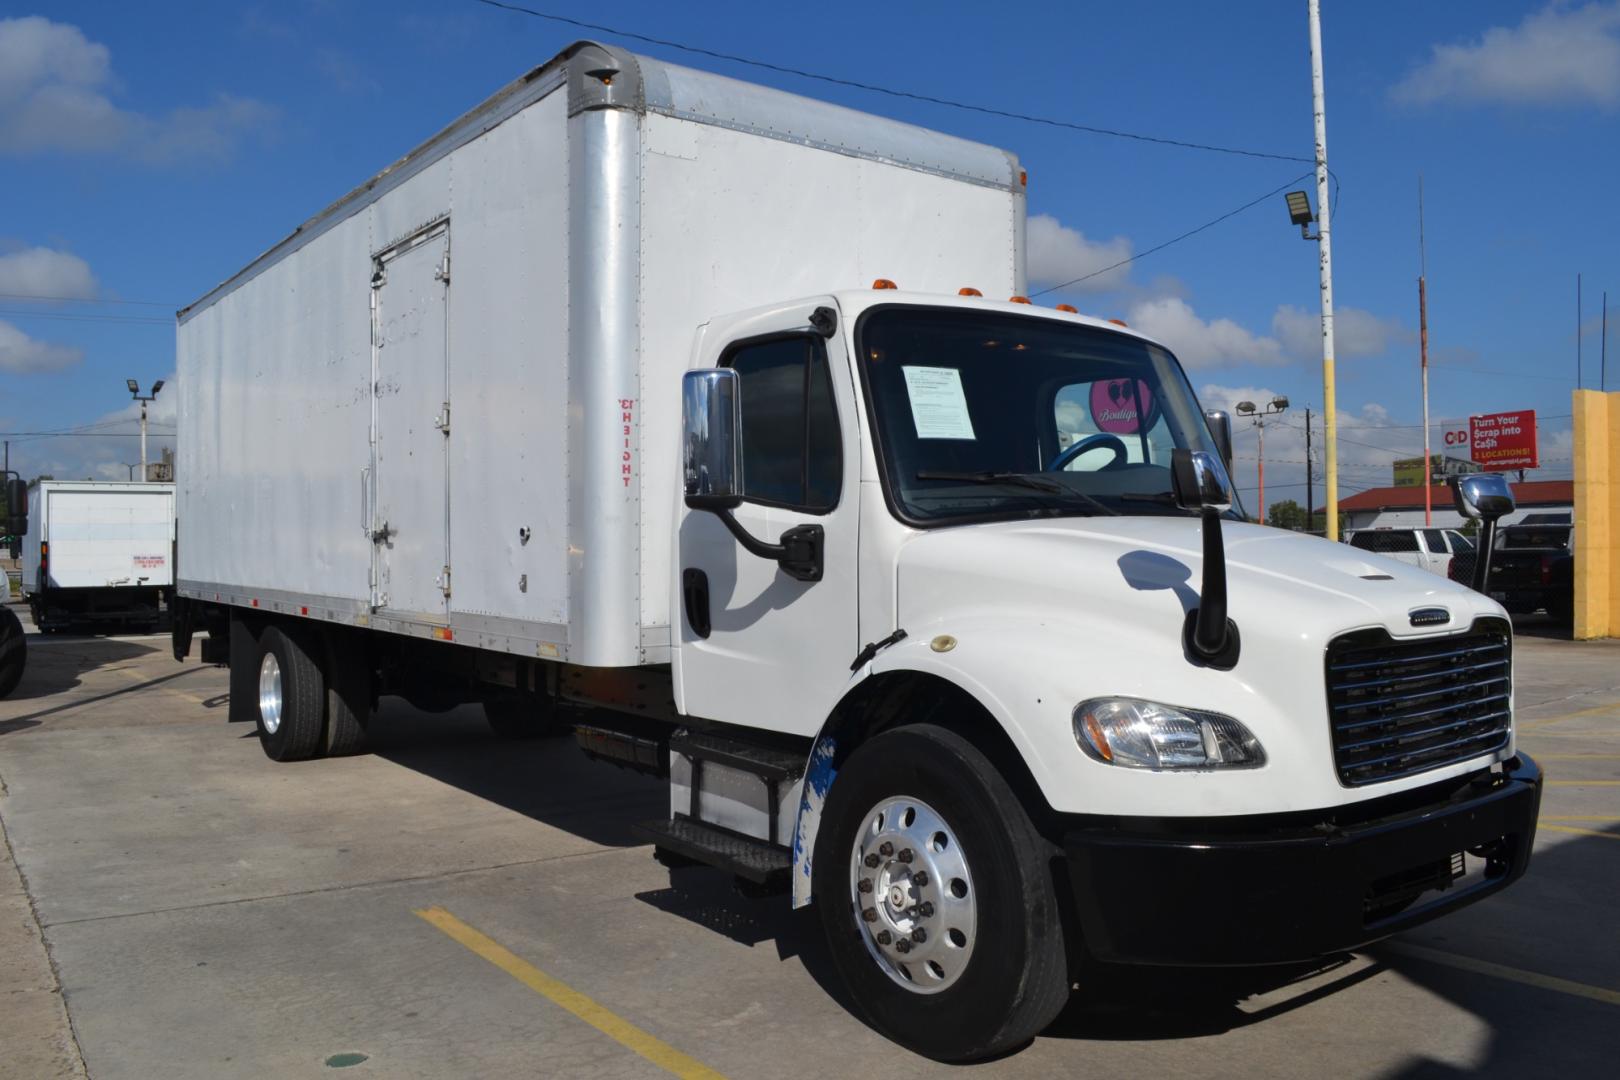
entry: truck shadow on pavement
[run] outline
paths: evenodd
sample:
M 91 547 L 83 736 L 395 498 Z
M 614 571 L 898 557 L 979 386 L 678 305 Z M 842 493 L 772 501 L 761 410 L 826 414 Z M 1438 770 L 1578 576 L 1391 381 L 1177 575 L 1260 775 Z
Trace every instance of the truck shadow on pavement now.
M 602 846 L 629 847 L 647 843 L 632 830 L 636 824 L 668 816 L 668 792 L 663 780 L 585 761 L 570 733 L 529 740 L 504 740 L 492 734 L 479 707 L 473 706 L 436 714 L 422 712 L 395 698 L 384 698 L 370 737 L 376 756 Z
M 12 702 L 54 696 L 79 686 L 84 676 L 95 670 L 159 653 L 159 646 L 149 643 L 94 637 L 42 637 L 29 634 L 27 660 L 22 679 L 5 701 Z

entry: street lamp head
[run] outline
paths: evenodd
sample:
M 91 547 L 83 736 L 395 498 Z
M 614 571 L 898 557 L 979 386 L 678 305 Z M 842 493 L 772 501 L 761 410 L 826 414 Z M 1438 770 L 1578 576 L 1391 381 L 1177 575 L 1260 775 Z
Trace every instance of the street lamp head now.
M 1307 226 L 1315 219 L 1307 193 L 1303 191 L 1292 191 L 1285 195 L 1291 223 L 1302 227 Z
M 139 395 L 139 390 L 138 383 L 133 379 L 127 379 L 126 384 L 132 395 Z
M 1256 407 L 1254 403 L 1250 401 L 1241 401 L 1236 404 L 1235 408 L 1238 413 L 1245 415 L 1253 415 L 1256 411 Z
M 159 379 L 153 385 L 151 392 L 154 397 L 160 392 L 164 385 L 164 380 Z
M 1273 410 L 1280 412 L 1286 410 L 1289 406 L 1289 401 L 1287 397 L 1283 396 L 1277 396 L 1271 401 L 1270 406 Z

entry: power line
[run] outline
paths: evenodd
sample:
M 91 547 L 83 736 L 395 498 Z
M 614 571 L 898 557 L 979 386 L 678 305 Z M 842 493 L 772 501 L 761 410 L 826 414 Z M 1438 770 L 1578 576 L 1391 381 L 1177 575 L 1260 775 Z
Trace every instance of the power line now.
M 1260 203 L 1311 176 L 1307 173 L 1293 179 L 1250 201 L 1174 238 L 1166 241 L 1086 275 L 1031 293 L 1032 298 L 1073 286 L 1101 275 L 1161 250 L 1199 233 Z
M 97 305 L 127 305 L 156 307 L 177 310 L 181 305 L 158 302 L 138 300 L 92 298 L 58 295 L 15 293 L 0 292 L 0 299 L 9 300 L 43 301 L 90 304 Z
M 174 319 L 134 315 L 45 312 L 13 309 L 0 309 L 0 315 L 17 318 L 83 322 L 103 322 L 173 326 Z
M 651 36 L 543 11 L 502 0 L 473 0 L 488 7 L 523 14 L 589 31 L 597 32 L 792 76 L 850 88 L 972 112 L 1086 133 L 1187 149 L 1272 160 L 1315 163 L 1311 158 L 1196 142 L 1096 126 L 964 102 L 842 78 Z

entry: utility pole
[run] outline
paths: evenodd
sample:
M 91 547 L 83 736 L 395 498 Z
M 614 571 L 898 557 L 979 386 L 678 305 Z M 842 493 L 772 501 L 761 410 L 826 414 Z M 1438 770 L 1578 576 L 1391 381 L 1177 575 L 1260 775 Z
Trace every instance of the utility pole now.
M 1582 388 L 1583 363 L 1582 358 L 1582 276 L 1578 272 L 1577 277 L 1577 390 Z
M 1427 350 L 1428 340 L 1426 309 L 1426 258 L 1423 222 L 1423 194 L 1422 173 L 1419 177 L 1418 196 L 1420 247 L 1420 275 L 1418 282 L 1420 317 L 1420 353 L 1424 462 L 1422 480 L 1424 491 L 1425 527 L 1432 526 L 1432 459 L 1430 445 L 1430 427 Z
M 1329 182 L 1327 156 L 1324 80 L 1320 20 L 1320 0 L 1308 0 L 1312 77 L 1314 128 L 1314 150 L 1318 212 L 1319 273 L 1321 293 L 1325 430 L 1324 435 L 1324 454 L 1327 520 L 1326 538 L 1337 541 L 1339 537 L 1338 514 L 1336 393 L 1330 229 Z
M 1600 390 L 1606 392 L 1606 354 L 1607 332 L 1607 294 L 1605 289 L 1603 294 L 1602 307 L 1601 341 L 1600 354 Z
M 1314 495 L 1312 453 L 1311 411 L 1308 405 L 1305 411 L 1305 451 L 1307 502 L 1307 531 L 1313 531 L 1314 524 Z
M 1265 417 L 1281 413 L 1289 407 L 1288 398 L 1279 395 L 1273 398 L 1262 410 L 1250 401 L 1240 401 L 1235 406 L 1236 411 L 1242 416 L 1251 420 L 1258 430 L 1258 444 L 1259 524 L 1264 525 L 1266 520 L 1266 511 L 1264 481 L 1264 421 Z

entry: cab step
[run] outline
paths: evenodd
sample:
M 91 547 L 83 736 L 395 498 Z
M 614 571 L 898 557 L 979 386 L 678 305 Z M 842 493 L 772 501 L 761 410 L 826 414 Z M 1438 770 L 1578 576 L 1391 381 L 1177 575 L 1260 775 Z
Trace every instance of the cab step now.
M 656 857 L 667 865 L 678 865 L 684 860 L 714 867 L 756 884 L 766 886 L 785 886 L 791 866 L 791 855 L 786 849 L 759 839 L 743 836 L 720 827 L 683 817 L 667 821 L 648 822 L 635 827 L 636 831 L 654 843 Z

